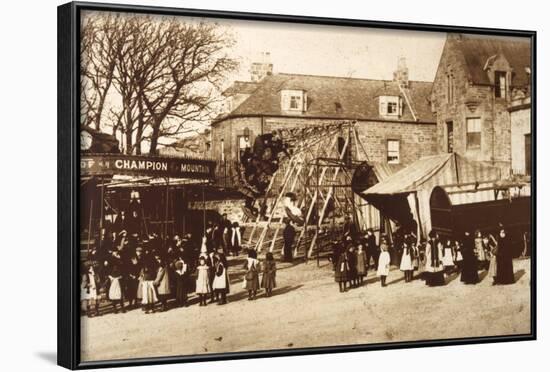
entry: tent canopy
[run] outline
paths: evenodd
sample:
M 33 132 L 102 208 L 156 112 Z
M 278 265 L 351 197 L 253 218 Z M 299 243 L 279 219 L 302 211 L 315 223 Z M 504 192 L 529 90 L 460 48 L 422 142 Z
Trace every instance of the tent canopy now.
M 430 189 L 438 185 L 448 185 L 473 182 L 494 181 L 500 179 L 500 174 L 498 168 L 471 161 L 455 153 L 448 153 L 444 154 L 424 157 L 416 161 L 407 167 L 400 170 L 394 173 L 383 181 L 362 192 L 361 195 L 368 200 L 368 195 L 387 195 L 406 194 L 417 191 L 421 189 Z
M 358 194 L 366 201 L 377 208 L 386 216 L 408 229 L 414 230 L 418 228 L 420 234 L 426 235 L 431 227 L 431 222 L 429 208 L 429 199 L 431 192 L 435 186 L 455 185 L 480 182 L 494 182 L 500 179 L 500 172 L 498 168 L 471 161 L 455 153 L 445 153 L 421 158 L 410 165 L 400 170 L 373 186 Z

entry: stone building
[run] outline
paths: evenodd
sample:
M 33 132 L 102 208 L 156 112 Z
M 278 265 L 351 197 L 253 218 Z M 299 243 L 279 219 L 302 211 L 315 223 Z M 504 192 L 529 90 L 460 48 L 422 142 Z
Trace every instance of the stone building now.
M 436 153 L 436 121 L 429 102 L 433 83 L 409 80 L 405 59 L 400 59 L 393 80 L 380 80 L 280 73 L 273 74 L 273 65 L 268 62 L 254 63 L 251 69 L 251 82 L 237 81 L 224 92 L 226 99 L 226 112 L 212 123 L 211 154 L 215 160 L 237 162 L 242 151 L 253 144 L 256 136 L 278 129 L 314 125 L 321 125 L 343 120 L 356 120 L 358 124 L 358 134 L 371 162 L 383 162 L 401 166 L 409 164 L 423 156 Z
M 530 152 L 530 97 L 531 47 L 529 39 L 479 36 L 456 34 L 448 34 L 435 78 L 431 98 L 433 107 L 437 120 L 437 139 L 439 152 L 455 152 L 472 160 L 499 167 L 502 177 L 506 178 L 512 173 L 525 173 L 526 154 Z

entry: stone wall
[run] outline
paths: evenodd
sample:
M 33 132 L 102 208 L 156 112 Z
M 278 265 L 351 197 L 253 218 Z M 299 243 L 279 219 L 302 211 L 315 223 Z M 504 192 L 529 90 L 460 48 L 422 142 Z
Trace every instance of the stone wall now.
M 357 127 L 359 137 L 370 161 L 385 162 L 387 155 L 387 141 L 391 139 L 400 140 L 400 152 L 401 164 L 407 165 L 423 156 L 437 153 L 436 128 L 435 124 L 422 124 L 411 122 L 373 121 L 360 121 Z M 250 144 L 252 145 L 257 135 L 278 129 L 334 123 L 335 120 L 324 119 L 268 117 L 264 119 L 257 117 L 247 117 L 245 118 L 231 118 L 218 123 L 213 127 L 212 136 L 212 152 L 215 159 L 221 159 L 221 139 L 224 139 L 225 160 L 237 161 L 237 136 L 242 134 L 246 127 L 250 134 Z
M 522 175 L 526 174 L 525 164 L 526 166 L 525 157 L 526 156 L 525 149 L 525 135 L 531 133 L 531 112 L 530 108 L 524 108 L 519 110 L 515 110 L 510 113 L 511 119 L 511 151 L 512 171 L 513 173 Z
M 504 98 L 495 98 L 493 86 L 473 85 L 470 80 L 465 64 L 464 57 L 455 43 L 461 42 L 450 35 L 445 45 L 434 82 L 432 96 L 432 105 L 437 117 L 437 147 L 439 152 L 448 152 L 448 123 L 453 122 L 453 150 L 471 160 L 492 164 L 501 168 L 502 175 L 506 177 L 510 172 L 511 158 L 511 137 L 510 114 L 507 110 L 510 94 Z M 467 130 L 466 123 L 468 118 L 481 118 L 481 148 L 472 149 L 467 147 Z M 452 77 L 454 88 L 454 93 L 451 99 L 448 99 L 448 76 Z

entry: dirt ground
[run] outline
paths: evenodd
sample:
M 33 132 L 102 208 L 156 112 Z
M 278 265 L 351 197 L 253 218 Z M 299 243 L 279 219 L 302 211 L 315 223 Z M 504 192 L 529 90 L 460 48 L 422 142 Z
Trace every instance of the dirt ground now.
M 530 260 L 514 260 L 516 283 L 508 286 L 491 286 L 491 279 L 480 273 L 483 280 L 478 285 L 464 285 L 456 274 L 449 276 L 446 287 L 429 288 L 419 278 L 410 283 L 405 283 L 401 272 L 394 267 L 387 280 L 388 287 L 382 288 L 374 272 L 370 271 L 364 286 L 340 294 L 329 263 L 323 260 L 319 269 L 314 260 L 306 264 L 278 264 L 277 287 L 270 299 L 261 292 L 255 301 L 247 301 L 247 295 L 241 287 L 242 272 L 235 259 L 231 271 L 231 292 L 226 306 L 210 304 L 206 307 L 199 307 L 193 295 L 190 307 L 174 309 L 165 312 L 146 315 L 140 310 L 133 310 L 123 314 L 107 314 L 89 319 L 82 316 L 82 361 L 146 357 L 189 355 L 196 354 L 375 343 L 384 342 L 518 334 L 530 334 Z

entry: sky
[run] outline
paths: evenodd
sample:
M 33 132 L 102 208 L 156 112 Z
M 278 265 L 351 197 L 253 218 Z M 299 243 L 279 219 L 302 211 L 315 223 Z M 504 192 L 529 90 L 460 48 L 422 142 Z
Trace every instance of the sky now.
M 274 73 L 287 73 L 362 78 L 391 80 L 399 58 L 405 57 L 409 72 L 409 80 L 433 81 L 447 34 L 442 33 L 378 29 L 361 27 L 316 25 L 274 22 L 214 19 L 210 18 L 206 21 L 214 21 L 233 37 L 235 44 L 228 51 L 228 56 L 239 62 L 239 69 L 227 76 L 223 89 L 228 88 L 235 80 L 250 81 L 249 67 L 251 63 L 261 61 L 261 53 L 270 52 L 270 61 L 273 65 Z M 107 96 L 108 105 L 115 107 L 120 104 L 118 95 L 113 89 Z M 183 22 L 201 22 L 205 18 L 178 17 Z M 203 123 L 191 124 L 192 129 L 201 131 L 207 128 Z M 177 139 L 163 139 L 163 143 L 171 143 Z M 95 16 L 97 12 L 90 12 L 85 16 Z M 160 18 L 172 18 L 167 16 L 154 16 Z M 196 133 L 189 132 L 181 137 Z M 144 143 L 144 151 L 148 146 Z
M 446 37 L 443 33 L 372 29 L 367 28 L 300 24 L 233 20 L 217 22 L 229 28 L 235 37 L 236 43 L 231 53 L 240 63 L 240 70 L 234 77 L 240 80 L 249 80 L 248 68 L 251 62 L 258 61 L 262 52 L 270 53 L 275 72 L 381 79 L 391 79 L 399 57 L 405 57 L 409 71 L 409 76 L 411 80 L 433 81 Z

